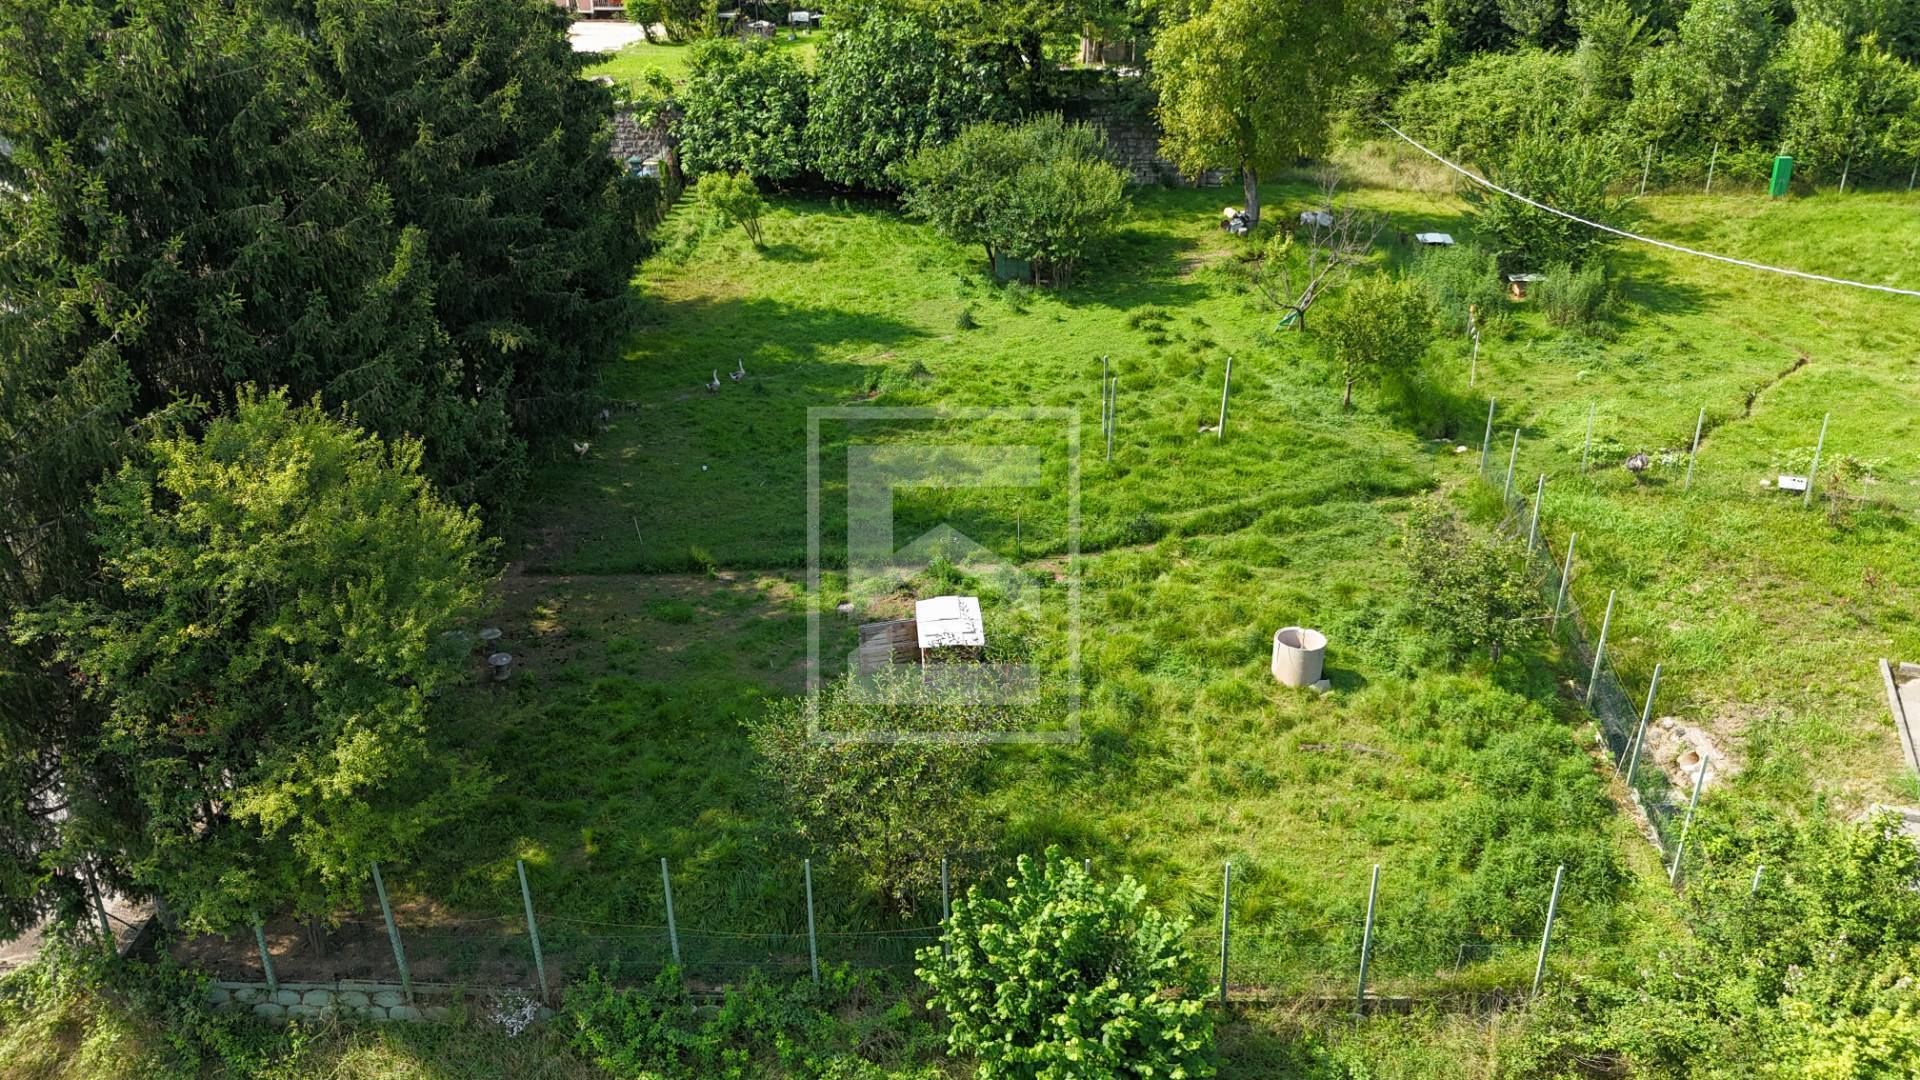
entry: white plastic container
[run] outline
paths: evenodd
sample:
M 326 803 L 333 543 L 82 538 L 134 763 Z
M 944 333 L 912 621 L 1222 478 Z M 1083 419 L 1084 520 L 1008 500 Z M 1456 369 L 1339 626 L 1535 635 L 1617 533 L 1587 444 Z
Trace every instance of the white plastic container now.
M 1271 669 L 1273 676 L 1282 684 L 1292 687 L 1308 687 L 1322 681 L 1327 638 L 1317 630 L 1299 627 L 1285 627 L 1274 634 Z

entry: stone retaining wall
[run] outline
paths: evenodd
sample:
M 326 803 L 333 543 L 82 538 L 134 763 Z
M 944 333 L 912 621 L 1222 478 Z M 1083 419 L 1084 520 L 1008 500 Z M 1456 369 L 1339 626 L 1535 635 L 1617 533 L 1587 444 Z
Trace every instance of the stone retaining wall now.
M 275 1021 L 336 1015 L 374 1021 L 433 1021 L 447 1018 L 460 991 L 455 987 L 415 985 L 414 1001 L 410 1002 L 402 985 L 373 982 L 305 983 L 283 982 L 273 989 L 263 983 L 216 981 L 209 986 L 207 1002 L 217 1009 L 250 1012 L 256 1016 Z M 551 1017 L 551 1009 L 540 1008 L 539 1019 Z

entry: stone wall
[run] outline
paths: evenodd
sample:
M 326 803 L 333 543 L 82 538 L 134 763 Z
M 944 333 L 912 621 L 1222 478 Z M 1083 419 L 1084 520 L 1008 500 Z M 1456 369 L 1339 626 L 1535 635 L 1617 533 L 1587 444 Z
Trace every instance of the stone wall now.
M 1158 147 L 1162 132 L 1151 116 L 1115 101 L 1094 99 L 1082 103 L 1070 118 L 1087 123 L 1102 130 L 1118 163 L 1127 169 L 1134 183 L 1143 184 L 1214 187 L 1223 184 L 1223 172 L 1211 169 L 1197 177 L 1183 177 L 1173 163 L 1161 155 Z
M 448 1017 L 459 992 L 455 987 L 415 985 L 414 1001 L 409 1002 L 404 986 L 377 982 L 343 981 L 336 983 L 309 983 L 283 982 L 273 989 L 263 983 L 220 981 L 210 983 L 207 1000 L 214 1008 L 231 1011 L 247 1011 L 261 1018 L 278 1022 L 331 1015 L 381 1022 L 442 1020 Z M 551 1010 L 542 1007 L 537 1014 L 541 1020 L 551 1017 Z

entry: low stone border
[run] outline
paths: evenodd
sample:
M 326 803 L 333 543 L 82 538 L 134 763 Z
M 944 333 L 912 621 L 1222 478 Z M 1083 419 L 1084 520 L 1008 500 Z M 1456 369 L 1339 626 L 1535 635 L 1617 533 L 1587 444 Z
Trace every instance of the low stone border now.
M 208 988 L 207 1001 L 214 1008 L 227 1011 L 248 1011 L 260 1018 L 276 1021 L 332 1015 L 381 1022 L 437 1021 L 450 1017 L 453 1008 L 446 1001 L 460 993 L 455 987 L 415 987 L 415 1000 L 410 1003 L 402 985 L 375 982 L 343 981 L 336 983 L 281 982 L 276 989 L 259 982 L 215 981 Z M 552 1015 L 551 1009 L 539 1008 L 538 1017 L 544 1020 Z

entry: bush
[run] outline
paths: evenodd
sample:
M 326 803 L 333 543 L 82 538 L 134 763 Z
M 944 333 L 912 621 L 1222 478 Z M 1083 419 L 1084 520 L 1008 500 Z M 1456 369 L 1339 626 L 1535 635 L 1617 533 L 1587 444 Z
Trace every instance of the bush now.
M 1549 266 L 1544 281 L 1535 283 L 1534 294 L 1552 324 L 1564 327 L 1584 327 L 1596 321 L 1602 314 L 1610 295 L 1604 266 L 1596 260 L 1580 269 L 1564 263 Z
M 1129 877 L 1107 886 L 1095 882 L 1081 867 L 1050 848 L 1043 860 L 1021 857 L 1004 902 L 973 891 L 954 903 L 942 944 L 920 951 L 921 975 L 933 989 L 932 1003 L 946 1012 L 951 1026 L 947 1042 L 954 1053 L 976 1055 L 982 1080 L 1002 1078 L 1152 1076 L 1212 1076 L 1212 1029 L 1192 957 L 1180 941 L 1187 927 L 1143 906 L 1144 890 Z
M 790 53 L 778 51 L 766 43 L 745 44 L 734 40 L 710 40 L 695 43 L 687 76 L 679 95 L 680 112 L 670 123 L 686 169 L 697 175 L 716 171 L 743 172 L 763 180 L 781 182 L 806 170 L 804 146 L 808 90 L 806 72 Z
M 1523 558 L 1513 542 L 1477 536 L 1453 514 L 1432 500 L 1417 506 L 1408 524 L 1404 544 L 1408 565 L 1409 598 L 1420 620 L 1459 656 L 1484 647 L 1496 662 L 1504 649 L 1538 631 L 1535 619 L 1543 602 L 1526 574 Z
M 1617 141 L 1604 137 L 1570 138 L 1561 133 L 1539 128 L 1517 139 L 1511 146 L 1482 160 L 1483 170 L 1495 183 L 1571 214 L 1608 224 L 1618 224 L 1628 200 L 1610 193 L 1611 186 L 1624 170 Z M 1475 185 L 1463 190 L 1478 232 L 1495 240 L 1502 270 L 1531 270 L 1557 263 L 1581 264 L 1613 239 L 1612 235 Z
M 1406 380 L 1414 374 L 1433 337 L 1433 302 L 1419 281 L 1371 274 L 1358 280 L 1347 290 L 1341 310 L 1326 332 L 1325 347 L 1338 367 L 1344 383 L 1343 409 L 1351 407 L 1353 387 L 1361 381 L 1376 383 L 1389 379 Z
M 1483 333 L 1506 322 L 1506 302 L 1496 259 L 1492 254 L 1470 244 L 1429 248 L 1415 262 L 1415 270 L 1434 299 L 1436 314 L 1449 329 L 1464 333 L 1469 329 L 1471 315 L 1476 311 Z
M 982 742 L 950 737 L 896 738 L 899 734 L 984 734 L 1019 729 L 1024 719 L 990 687 L 937 688 L 920 679 L 917 669 L 883 673 L 867 685 L 848 680 L 824 689 L 816 698 L 776 701 L 749 729 L 761 770 L 782 796 L 796 833 L 829 851 L 837 865 L 905 912 L 938 885 L 941 858 L 959 865 L 978 863 L 990 847 L 992 835 L 980 803 L 988 752 Z
M 762 245 L 761 219 L 767 204 L 751 176 L 716 172 L 701 176 L 695 187 L 696 197 L 724 223 L 739 225 L 756 248 Z
M 817 989 L 805 975 L 776 984 L 758 969 L 750 969 L 744 985 L 727 991 L 719 1008 L 703 1008 L 692 999 L 680 970 L 669 968 L 648 985 L 624 989 L 596 968 L 568 988 L 558 1022 L 571 1048 L 615 1076 L 691 1080 L 754 1080 L 769 1076 L 872 1078 L 924 1076 L 921 1072 L 884 1071 L 868 1058 L 884 1053 L 885 1063 L 932 1056 L 937 1036 L 904 1005 L 876 1009 L 875 1004 L 896 997 L 877 972 L 853 973 L 827 965 Z
M 986 122 L 970 125 L 950 142 L 922 149 L 892 171 L 905 190 L 901 201 L 910 213 L 934 224 L 942 233 L 960 243 L 981 245 L 990 265 L 1000 256 L 1031 262 L 1034 279 L 1063 283 L 1086 252 L 1127 210 L 1126 173 L 1110 160 L 1103 135 L 1087 125 L 1065 123 L 1058 115 L 1044 115 L 1018 125 Z

